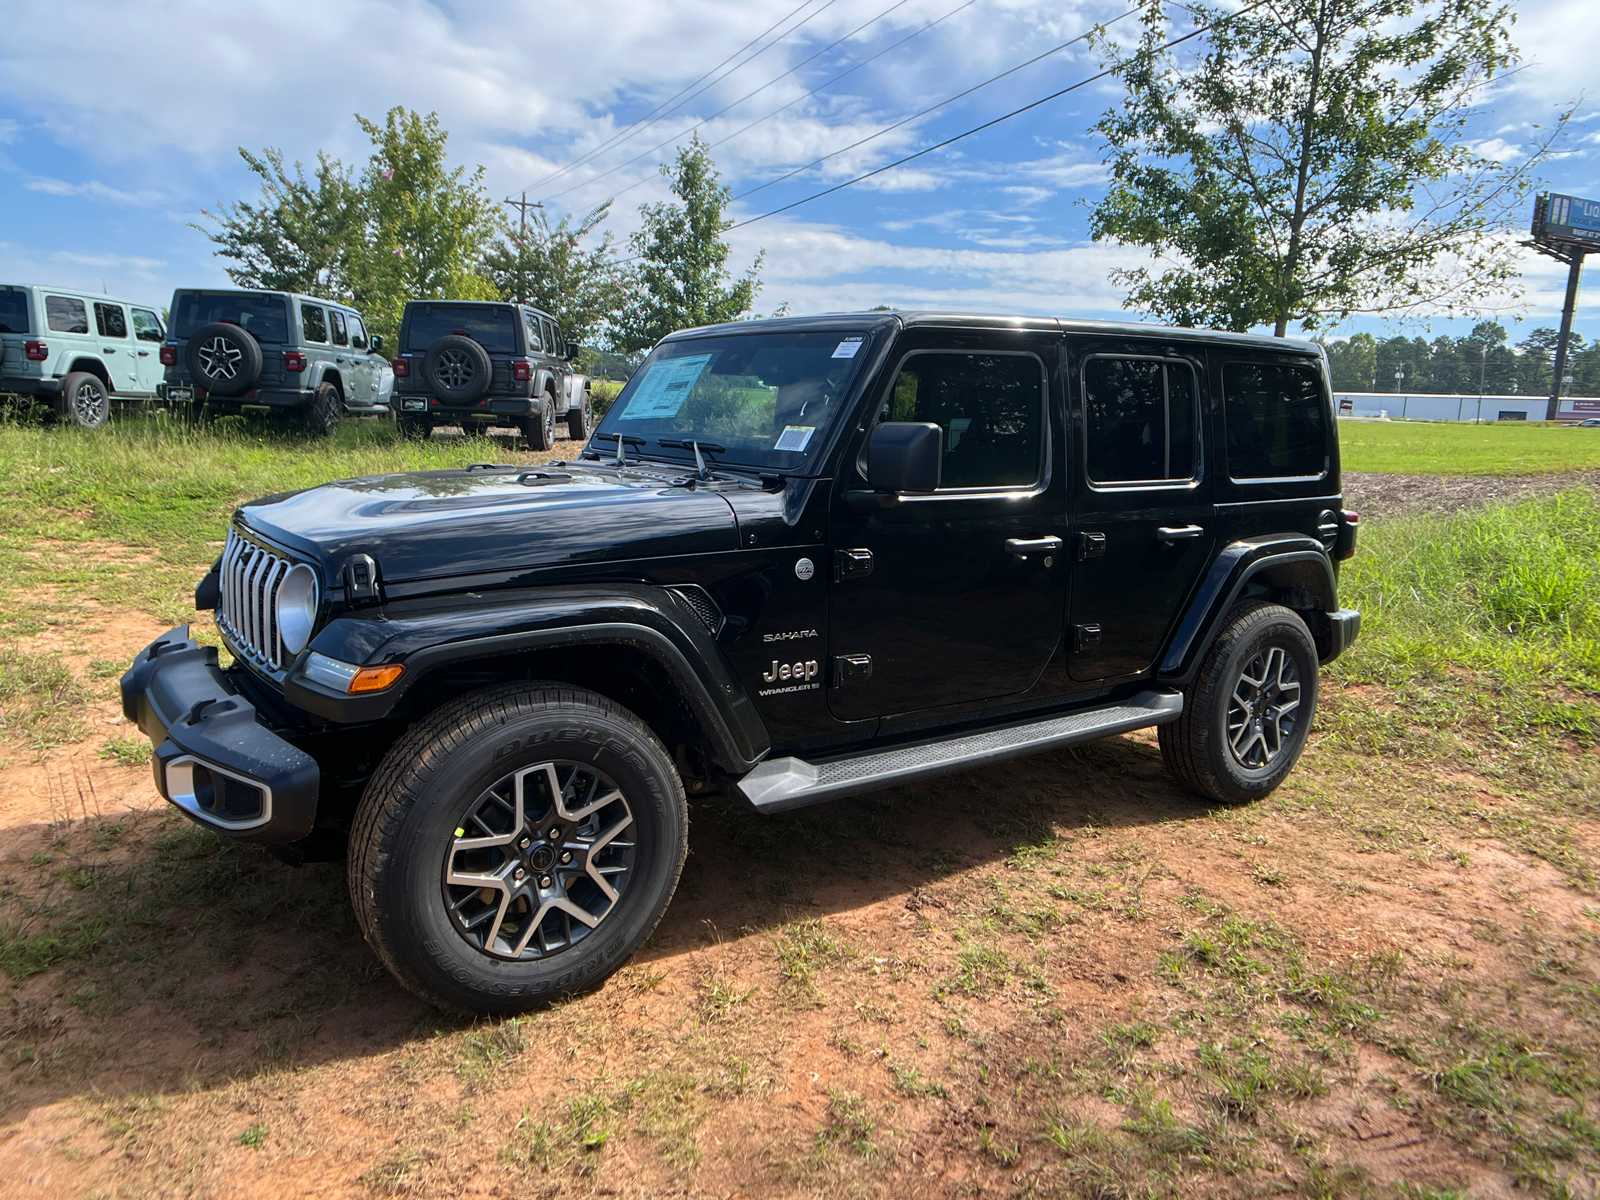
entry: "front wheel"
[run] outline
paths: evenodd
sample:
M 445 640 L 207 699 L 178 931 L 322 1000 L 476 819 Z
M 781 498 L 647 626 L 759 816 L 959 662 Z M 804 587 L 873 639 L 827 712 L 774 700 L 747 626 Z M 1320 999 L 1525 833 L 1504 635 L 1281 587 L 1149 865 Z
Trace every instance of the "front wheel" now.
M 1314 717 L 1318 694 L 1318 655 L 1310 633 L 1301 617 L 1284 606 L 1251 600 L 1236 607 L 1227 618 L 1185 694 L 1185 705 L 1179 720 L 1159 727 L 1158 736 L 1164 763 L 1175 779 L 1200 795 L 1222 803 L 1243 803 L 1267 796 L 1284 780 L 1303 750 Z
M 568 436 L 572 441 L 585 441 L 593 428 L 593 403 L 591 391 L 586 386 L 582 392 L 579 406 L 571 410 L 567 416 Z
M 686 855 L 687 818 L 681 783 L 664 748 L 638 717 L 596 693 L 555 684 L 512 684 L 485 689 L 450 702 L 413 727 L 387 754 L 360 801 L 351 838 L 349 882 L 358 923 L 379 957 L 406 987 L 437 1003 L 481 1013 L 515 1013 L 595 986 L 620 967 L 655 928 L 673 895 Z

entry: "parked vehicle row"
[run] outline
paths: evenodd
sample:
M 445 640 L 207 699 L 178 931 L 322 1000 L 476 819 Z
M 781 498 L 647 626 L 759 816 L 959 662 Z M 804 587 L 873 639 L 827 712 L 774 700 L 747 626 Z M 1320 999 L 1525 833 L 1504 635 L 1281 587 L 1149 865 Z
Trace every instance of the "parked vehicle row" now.
M 253 411 L 274 413 L 299 422 L 312 435 L 326 436 L 347 416 L 396 416 L 407 434 L 426 437 L 438 425 L 459 425 L 471 434 L 502 425 L 518 427 L 534 449 L 549 449 L 561 423 L 573 439 L 586 438 L 593 420 L 589 381 L 571 367 L 577 348 L 567 346 L 555 317 L 527 305 L 496 302 L 412 301 L 403 309 L 397 358 L 385 359 L 383 343 L 355 308 L 319 297 L 263 290 L 181 288 L 174 292 L 167 323 L 153 308 L 90 293 L 31 285 L 0 285 L 0 392 L 48 401 L 61 419 L 91 429 L 107 423 L 113 401 L 159 400 L 184 411 L 222 415 Z

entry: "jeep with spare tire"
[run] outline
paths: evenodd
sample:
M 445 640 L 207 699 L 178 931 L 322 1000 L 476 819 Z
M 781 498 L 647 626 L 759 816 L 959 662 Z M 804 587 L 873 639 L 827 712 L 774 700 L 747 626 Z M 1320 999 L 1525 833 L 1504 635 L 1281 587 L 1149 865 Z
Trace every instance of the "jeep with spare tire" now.
M 250 412 L 269 413 L 297 420 L 308 434 L 322 438 L 334 432 L 346 415 L 387 416 L 393 383 L 380 336 L 370 336 L 362 316 L 352 308 L 323 298 L 276 291 L 178 288 L 172 297 L 169 337 L 159 350 L 166 377 L 159 393 L 169 406 L 189 415 L 233 415 Z
M 597 985 L 630 957 L 663 916 L 686 856 L 687 794 L 774 813 L 1152 726 L 1178 784 L 1211 803 L 1247 803 L 1277 788 L 1302 752 L 1316 711 L 1320 669 L 1353 642 L 1360 616 L 1338 604 L 1339 563 L 1355 552 L 1357 517 L 1344 509 L 1328 367 L 1319 345 L 1263 337 L 1038 318 L 869 313 L 755 321 L 683 331 L 658 344 L 572 460 L 531 467 L 489 465 L 350 480 L 266 497 L 236 510 L 221 557 L 196 588 L 196 608 L 212 611 L 230 663 L 179 626 L 144 649 L 121 681 L 124 712 L 152 739 L 155 786 L 189 818 L 225 836 L 265 844 L 288 863 L 345 857 L 353 906 L 365 938 L 404 985 L 440 1003 L 478 1012 L 514 1012 Z
M 559 425 L 573 440 L 584 441 L 593 425 L 593 410 L 588 380 L 572 368 L 578 347 L 566 344 L 554 317 L 528 305 L 508 302 L 408 301 L 402 316 L 397 354 L 393 362 L 396 418 L 402 431 L 412 437 L 428 437 L 436 426 L 458 425 L 469 435 L 485 434 L 492 427 L 514 427 L 523 434 L 530 449 L 543 452 L 553 447 Z

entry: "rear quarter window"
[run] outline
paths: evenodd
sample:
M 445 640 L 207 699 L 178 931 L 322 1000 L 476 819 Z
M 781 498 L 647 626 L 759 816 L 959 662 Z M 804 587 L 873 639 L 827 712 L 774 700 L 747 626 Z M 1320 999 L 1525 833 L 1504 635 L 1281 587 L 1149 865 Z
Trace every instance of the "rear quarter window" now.
M 0 289 L 0 333 L 25 334 L 31 332 L 28 296 L 26 291 L 14 288 Z
M 464 335 L 478 342 L 492 354 L 514 354 L 518 352 L 516 333 L 517 311 L 509 306 L 454 305 L 446 303 L 417 304 L 412 308 L 406 333 L 406 350 L 416 353 L 425 352 L 439 338 L 453 334 Z
M 83 301 L 75 298 L 59 296 L 46 296 L 46 315 L 49 329 L 54 332 L 77 334 L 89 334 L 89 329 L 87 308 Z
M 1236 481 L 1317 477 L 1327 472 L 1328 420 L 1320 373 L 1310 365 L 1267 362 L 1228 362 L 1224 368 L 1224 395 L 1228 473 Z

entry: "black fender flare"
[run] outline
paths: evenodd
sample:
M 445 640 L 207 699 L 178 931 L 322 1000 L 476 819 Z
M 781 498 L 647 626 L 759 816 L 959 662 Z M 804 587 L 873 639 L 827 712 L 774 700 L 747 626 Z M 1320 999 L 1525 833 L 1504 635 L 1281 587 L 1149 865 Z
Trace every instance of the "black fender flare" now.
M 547 393 L 551 395 L 556 411 L 561 412 L 562 399 L 559 393 L 560 389 L 555 386 L 553 372 L 547 369 L 540 369 L 535 371 L 532 382 L 533 399 L 536 402 Z
M 356 666 L 400 662 L 407 668 L 399 681 L 386 691 L 362 696 L 342 695 L 307 679 L 303 672 L 305 653 L 289 668 L 284 681 L 285 698 L 297 707 L 339 724 L 383 720 L 412 688 L 431 673 L 453 663 L 487 659 L 544 649 L 607 645 L 632 647 L 658 662 L 687 703 L 719 768 L 732 773 L 747 771 L 767 754 L 771 742 L 755 705 L 693 609 L 669 587 L 638 584 L 609 584 L 601 586 L 545 588 L 395 603 L 344 614 L 327 624 L 306 648 Z
M 1282 533 L 1237 540 L 1222 549 L 1191 599 L 1170 640 L 1158 670 L 1159 681 L 1180 687 L 1190 682 L 1202 657 L 1231 609 L 1252 583 L 1267 575 L 1275 586 L 1300 588 L 1327 615 L 1339 612 L 1336 578 L 1330 558 L 1320 542 L 1301 533 Z M 1312 628 L 1320 643 L 1326 632 Z

